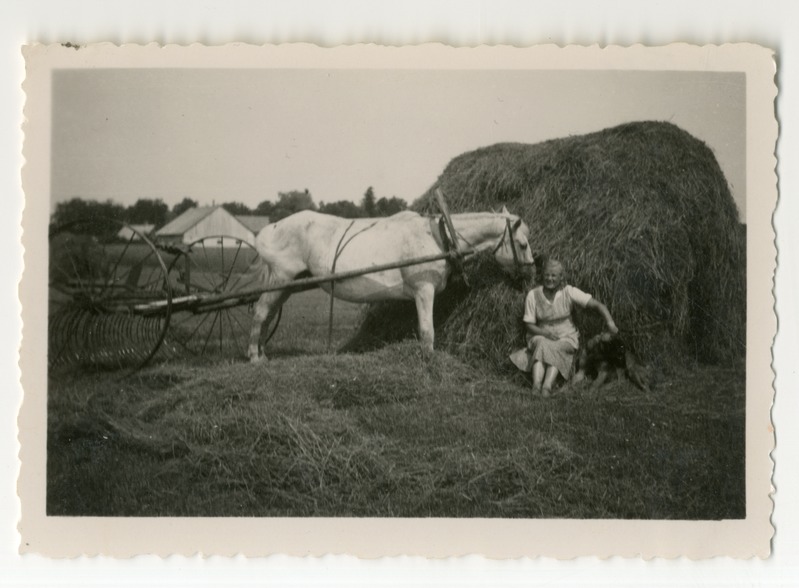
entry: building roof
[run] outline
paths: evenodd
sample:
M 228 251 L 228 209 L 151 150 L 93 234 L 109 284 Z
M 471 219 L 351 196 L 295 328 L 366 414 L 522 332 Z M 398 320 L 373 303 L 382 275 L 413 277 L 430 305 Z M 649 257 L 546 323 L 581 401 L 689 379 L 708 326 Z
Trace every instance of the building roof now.
M 192 208 L 187 210 L 182 214 L 158 230 L 155 234 L 160 237 L 182 235 L 217 209 L 221 209 L 228 214 L 222 206 L 205 206 Z M 255 234 L 269 224 L 270 220 L 268 216 L 242 215 L 229 215 L 240 223 L 248 230 Z
M 156 232 L 156 236 L 161 236 L 182 235 L 188 230 L 210 214 L 220 206 L 205 206 L 192 208 L 185 211 L 179 216 L 168 223 Z
M 237 215 L 234 217 L 248 229 L 257 235 L 265 226 L 269 224 L 270 220 L 269 216 L 241 215 Z

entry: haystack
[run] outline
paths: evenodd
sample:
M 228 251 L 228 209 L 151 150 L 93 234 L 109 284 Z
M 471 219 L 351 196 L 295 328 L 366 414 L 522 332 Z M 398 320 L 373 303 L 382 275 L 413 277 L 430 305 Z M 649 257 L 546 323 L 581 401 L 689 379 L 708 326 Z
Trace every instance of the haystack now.
M 675 361 L 729 362 L 743 358 L 745 347 L 746 297 L 744 229 L 724 176 L 711 150 L 701 141 L 672 124 L 660 122 L 634 122 L 594 133 L 533 144 L 498 144 L 463 154 L 452 160 L 437 181 L 413 206 L 418 212 L 437 213 L 432 192 L 440 186 L 454 212 L 498 209 L 504 204 L 530 225 L 532 250 L 564 261 L 570 283 L 592 294 L 608 305 L 625 337 L 644 361 L 670 366 Z M 485 258 L 466 264 L 471 288 L 455 283 L 436 299 L 436 346 L 471 360 L 483 360 L 501 369 L 508 369 L 507 353 L 523 343 L 521 317 L 525 290 L 532 285 L 510 282 Z M 373 306 L 349 349 L 362 348 L 412 334 L 416 324 L 413 304 L 386 303 Z M 576 317 L 583 336 L 591 336 L 603 327 L 587 312 Z

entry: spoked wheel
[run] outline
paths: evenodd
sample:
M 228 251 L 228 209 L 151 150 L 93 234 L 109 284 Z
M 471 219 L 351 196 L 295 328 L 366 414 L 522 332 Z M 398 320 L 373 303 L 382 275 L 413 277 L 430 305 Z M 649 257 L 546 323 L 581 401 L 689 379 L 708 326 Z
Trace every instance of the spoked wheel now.
M 175 297 L 197 295 L 201 296 L 232 295 L 239 291 L 257 288 L 261 275 L 262 263 L 254 247 L 238 238 L 227 236 L 214 236 L 201 239 L 189 245 L 186 253 L 175 259 L 170 268 L 170 279 L 175 290 Z M 180 348 L 195 356 L 210 356 L 228 359 L 241 359 L 246 357 L 252 315 L 249 305 L 235 306 L 222 303 L 214 306 L 205 307 L 199 312 L 182 311 L 175 314 L 167 339 L 170 349 Z
M 140 231 L 119 221 L 100 218 L 89 218 L 57 227 L 50 231 L 49 292 L 48 311 L 48 367 L 51 371 L 69 365 L 138 369 L 153 357 L 163 342 L 170 320 L 172 298 L 167 276 L 167 266 L 152 242 Z

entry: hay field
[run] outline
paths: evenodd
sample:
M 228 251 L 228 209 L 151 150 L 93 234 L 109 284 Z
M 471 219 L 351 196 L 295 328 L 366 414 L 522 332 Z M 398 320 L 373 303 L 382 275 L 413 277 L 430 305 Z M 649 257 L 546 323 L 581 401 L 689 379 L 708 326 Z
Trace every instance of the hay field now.
M 116 372 L 77 370 L 49 381 L 48 406 L 47 511 L 49 515 L 150 516 L 314 516 L 716 519 L 745 517 L 744 458 L 744 377 L 734 369 L 703 367 L 658 382 L 654 394 L 646 395 L 626 382 L 613 382 L 599 396 L 557 395 L 549 401 L 530 398 L 526 378 L 491 373 L 442 350 L 425 359 L 413 339 L 361 354 L 326 355 L 326 297 L 318 290 L 292 299 L 279 331 L 269 346 L 277 358 L 259 365 L 216 358 L 197 360 L 175 358 L 120 381 Z M 338 306 L 336 330 L 342 342 L 357 328 L 358 307 Z

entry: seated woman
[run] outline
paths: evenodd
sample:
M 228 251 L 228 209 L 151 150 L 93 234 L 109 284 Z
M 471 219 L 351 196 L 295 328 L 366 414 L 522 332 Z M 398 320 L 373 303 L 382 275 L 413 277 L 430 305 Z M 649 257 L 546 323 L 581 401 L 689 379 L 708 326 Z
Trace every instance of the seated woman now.
M 531 362 L 532 379 L 534 392 L 546 398 L 550 396 L 554 384 L 559 374 L 566 380 L 570 378 L 574 356 L 579 346 L 579 333 L 572 320 L 572 310 L 574 305 L 595 310 L 603 316 L 609 332 L 615 334 L 619 332 L 610 313 L 605 305 L 579 289 L 565 284 L 563 266 L 558 260 L 548 260 L 544 267 L 542 285 L 535 288 L 527 294 L 523 319 L 526 328 L 527 348 L 532 355 L 525 354 L 527 360 L 524 366 L 518 352 L 511 357 L 519 369 L 528 369 Z

